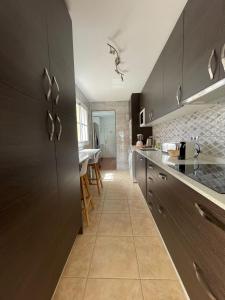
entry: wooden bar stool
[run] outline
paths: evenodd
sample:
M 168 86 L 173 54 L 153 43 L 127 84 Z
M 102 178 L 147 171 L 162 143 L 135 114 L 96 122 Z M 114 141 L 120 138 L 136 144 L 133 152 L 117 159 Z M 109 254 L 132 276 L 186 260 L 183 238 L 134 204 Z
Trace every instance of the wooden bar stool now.
M 91 194 L 89 190 L 89 185 L 87 173 L 88 163 L 88 159 L 86 159 L 82 164 L 80 172 L 80 183 L 81 191 L 82 199 L 81 197 L 82 203 L 82 211 L 86 218 L 87 224 L 88 226 L 89 224 L 89 209 L 90 207 L 94 208 L 94 206 Z
M 89 159 L 88 167 L 93 169 L 91 170 L 93 170 L 95 174 L 95 178 L 89 177 L 89 183 L 92 185 L 97 185 L 98 193 L 100 196 L 100 185 L 103 189 L 102 177 L 101 176 L 99 164 L 99 159 L 101 152 L 100 150 L 96 155 L 94 159 L 90 160 Z M 95 183 L 92 182 L 95 181 Z

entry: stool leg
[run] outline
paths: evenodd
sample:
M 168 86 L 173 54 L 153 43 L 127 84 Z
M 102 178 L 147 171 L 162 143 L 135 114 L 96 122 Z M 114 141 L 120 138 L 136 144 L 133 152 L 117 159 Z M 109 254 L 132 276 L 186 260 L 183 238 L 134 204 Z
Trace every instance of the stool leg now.
M 99 166 L 99 164 L 95 165 L 97 166 L 97 170 L 98 172 L 101 185 L 102 189 L 103 187 L 102 178 Z
M 87 200 L 88 200 L 86 196 L 85 189 L 85 181 L 83 177 L 81 177 L 81 181 L 82 191 L 83 196 L 84 210 L 85 215 L 87 223 L 88 226 L 89 224 L 89 218 L 88 209 L 88 205 Z
M 91 193 L 90 194 L 89 186 L 88 177 L 86 173 L 84 176 L 85 185 L 87 193 L 87 196 L 92 207 L 94 210 L 94 205 Z
M 97 168 L 97 165 L 95 164 L 94 163 L 94 167 L 96 179 L 97 187 L 99 196 L 100 194 L 100 187 L 99 183 L 100 179 L 99 181 L 99 176 Z

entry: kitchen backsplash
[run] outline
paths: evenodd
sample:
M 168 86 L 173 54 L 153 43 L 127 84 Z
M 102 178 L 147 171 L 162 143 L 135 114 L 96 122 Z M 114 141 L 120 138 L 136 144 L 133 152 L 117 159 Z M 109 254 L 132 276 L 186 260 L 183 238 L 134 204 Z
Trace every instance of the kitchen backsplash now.
M 197 141 L 200 145 L 202 154 L 219 158 L 225 158 L 225 105 L 215 105 L 205 108 L 205 107 L 200 111 L 183 116 L 176 119 L 153 126 L 153 135 L 161 142 L 171 142 L 190 141 L 192 136 L 198 136 L 198 141 Z

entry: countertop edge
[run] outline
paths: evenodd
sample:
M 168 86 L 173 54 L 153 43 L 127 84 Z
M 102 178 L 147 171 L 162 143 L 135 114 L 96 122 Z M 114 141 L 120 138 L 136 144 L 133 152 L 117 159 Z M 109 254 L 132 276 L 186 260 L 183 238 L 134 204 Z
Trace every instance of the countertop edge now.
M 173 169 L 163 162 L 153 158 L 146 154 L 145 152 L 135 148 L 135 149 L 132 150 L 135 151 L 140 154 L 147 159 L 151 161 L 167 172 L 171 175 L 185 184 L 203 196 L 221 208 L 225 210 L 225 196 L 224 194 L 220 194 L 203 185 L 181 173 Z

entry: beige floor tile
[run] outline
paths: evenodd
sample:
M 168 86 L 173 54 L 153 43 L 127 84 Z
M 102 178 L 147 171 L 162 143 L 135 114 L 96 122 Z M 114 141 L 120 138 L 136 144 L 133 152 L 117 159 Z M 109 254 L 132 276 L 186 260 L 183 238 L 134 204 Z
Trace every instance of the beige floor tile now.
M 104 199 L 100 198 L 95 198 L 97 197 L 93 198 L 94 207 L 93 212 L 94 213 L 98 213 L 102 212 L 103 209 Z
M 103 207 L 103 212 L 129 212 L 129 209 L 127 200 L 121 199 L 108 199 L 110 200 L 105 199 Z
M 156 226 L 150 213 L 146 210 L 145 212 L 141 213 L 132 213 L 132 210 L 131 213 L 131 219 L 133 231 L 133 235 L 136 236 L 158 236 L 158 232 L 157 231 Z
M 133 198 L 135 199 L 128 199 L 128 203 L 130 211 L 133 213 L 137 213 L 140 212 L 138 213 L 145 211 L 149 211 L 149 209 L 146 203 L 141 199 L 137 199 Z
M 120 200 L 121 199 L 125 199 L 126 201 L 127 197 L 126 193 L 112 192 L 108 193 L 106 193 L 104 199 L 107 200 L 112 199 L 116 199 Z
M 128 278 L 137 279 L 139 276 L 136 255 L 135 249 L 132 237 L 97 237 L 92 261 L 89 276 L 93 278 Z
M 143 279 L 170 279 L 177 280 L 176 274 L 173 267 L 168 255 L 159 237 L 134 237 L 137 254 L 139 267 L 140 277 Z
M 132 229 L 131 225 L 130 216 L 129 214 L 117 213 L 103 213 L 101 217 L 101 219 L 98 231 L 98 235 L 118 236 L 132 236 Z
M 86 279 L 78 278 L 62 278 L 59 283 L 57 289 L 53 298 L 51 299 L 54 300 L 82 300 L 84 295 L 85 285 Z
M 184 300 L 186 299 L 180 285 L 177 281 L 165 280 L 142 280 L 142 287 L 144 298 L 144 300 Z
M 81 235 L 83 236 L 78 236 L 77 240 L 76 240 L 70 256 L 65 268 L 63 275 L 63 277 L 86 277 L 88 273 L 90 265 L 92 255 L 95 241 L 96 237 L 95 236 L 91 236 Z
M 83 234 L 86 235 L 96 235 L 97 233 L 98 228 L 100 220 L 101 214 L 92 212 L 92 213 L 89 214 L 89 226 L 87 225 L 86 220 L 82 223 L 84 224 L 83 227 L 84 227 L 83 230 Z
M 143 299 L 141 289 L 140 281 L 138 280 L 116 279 L 88 279 L 87 284 L 84 300 L 141 300 Z

